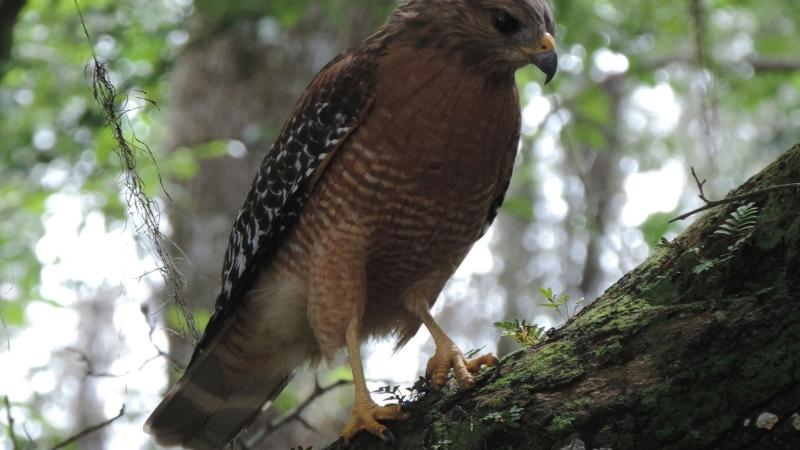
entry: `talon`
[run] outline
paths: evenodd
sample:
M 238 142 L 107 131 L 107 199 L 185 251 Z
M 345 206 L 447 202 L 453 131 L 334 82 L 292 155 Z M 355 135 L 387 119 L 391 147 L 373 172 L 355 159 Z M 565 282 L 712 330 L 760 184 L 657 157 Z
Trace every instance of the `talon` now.
M 462 389 L 472 389 L 475 385 L 475 381 L 471 374 L 479 372 L 483 366 L 492 367 L 498 365 L 498 360 L 494 355 L 490 353 L 468 360 L 465 359 L 462 352 L 454 345 L 449 348 L 438 348 L 434 356 L 430 358 L 427 365 L 426 374 L 431 380 L 432 387 L 437 390 L 442 389 L 447 382 L 448 374 L 452 367 L 454 376 L 459 383 Z
M 478 373 L 484 365 L 488 367 L 493 367 L 498 364 L 498 360 L 492 353 L 488 353 L 472 359 L 466 361 L 468 371 L 471 373 Z
M 495 364 L 495 365 L 491 375 L 489 379 L 489 381 L 493 381 L 497 379 L 501 376 L 502 366 L 499 361 Z
M 395 437 L 391 431 L 387 428 L 383 430 L 384 441 L 385 441 L 389 443 L 392 447 L 396 447 L 397 443 Z
M 341 434 L 343 440 L 347 446 L 355 435 L 360 431 L 364 430 L 374 435 L 387 442 L 396 443 L 395 439 L 391 432 L 383 425 L 378 421 L 389 420 L 404 420 L 408 418 L 410 414 L 402 409 L 400 405 L 395 405 L 379 406 L 371 402 L 358 403 L 354 405 L 352 414 Z

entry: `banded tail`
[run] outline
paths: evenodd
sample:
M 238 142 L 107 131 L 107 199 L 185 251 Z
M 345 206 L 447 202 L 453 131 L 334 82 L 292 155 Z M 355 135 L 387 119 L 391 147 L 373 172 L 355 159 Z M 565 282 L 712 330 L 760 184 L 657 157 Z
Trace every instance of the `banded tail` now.
M 166 447 L 179 446 L 196 450 L 221 450 L 255 419 L 265 404 L 278 396 L 292 376 L 292 372 L 254 377 L 248 376 L 244 377 L 225 365 L 216 351 L 212 348 L 191 364 L 184 376 L 170 390 L 165 398 L 148 419 L 144 427 L 145 431 L 153 436 L 158 444 Z

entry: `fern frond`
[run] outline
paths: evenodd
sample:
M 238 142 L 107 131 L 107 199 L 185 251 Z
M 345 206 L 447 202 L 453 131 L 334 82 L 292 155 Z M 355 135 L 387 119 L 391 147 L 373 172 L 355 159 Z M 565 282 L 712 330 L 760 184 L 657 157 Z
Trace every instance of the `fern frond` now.
M 738 240 L 746 237 L 754 229 L 758 219 L 759 213 L 759 209 L 752 201 L 737 208 L 730 216 L 718 229 L 714 231 L 713 235 L 728 237 Z

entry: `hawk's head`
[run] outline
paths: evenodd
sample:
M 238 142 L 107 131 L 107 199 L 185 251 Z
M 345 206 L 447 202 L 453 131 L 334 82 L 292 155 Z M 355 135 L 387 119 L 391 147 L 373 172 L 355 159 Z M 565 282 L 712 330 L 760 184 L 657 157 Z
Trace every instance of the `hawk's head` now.
M 552 12 L 545 0 L 404 0 L 395 13 L 393 20 L 404 24 L 414 32 L 415 45 L 422 47 L 434 47 L 455 52 L 463 58 L 466 64 L 496 73 L 513 73 L 516 69 L 533 63 L 547 75 L 546 82 L 551 80 L 557 69 L 557 58 L 555 50 L 555 23 Z

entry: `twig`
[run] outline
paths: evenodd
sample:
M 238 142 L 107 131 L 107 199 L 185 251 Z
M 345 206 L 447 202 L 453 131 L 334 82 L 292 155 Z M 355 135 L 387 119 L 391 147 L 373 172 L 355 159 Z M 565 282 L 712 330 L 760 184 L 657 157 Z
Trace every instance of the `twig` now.
M 6 336 L 6 343 L 7 349 L 10 353 L 11 350 L 10 345 L 10 333 L 4 320 L 1 314 L 0 316 L 0 324 L 2 324 L 2 327 Z
M 121 378 L 141 371 L 149 364 L 157 359 L 168 356 L 165 353 L 156 347 L 157 353 L 143 361 L 138 368 L 120 373 L 116 373 L 105 371 L 97 371 L 89 357 L 79 349 L 68 347 L 65 349 L 77 355 L 80 360 L 85 364 L 85 376 L 95 378 Z
M 4 396 L 4 402 L 5 406 L 8 425 L 7 430 L 8 436 L 12 443 L 13 450 L 18 450 L 18 445 L 15 434 L 14 429 L 14 421 L 13 417 L 11 413 L 11 409 L 10 402 L 8 396 Z
M 749 199 L 771 192 L 786 189 L 800 189 L 800 183 L 791 183 L 776 185 L 746 193 L 730 197 L 720 200 L 709 200 L 705 195 L 703 188 L 707 180 L 700 181 L 696 174 L 693 167 L 691 171 L 699 190 L 699 197 L 706 205 L 675 217 L 668 222 L 671 223 L 685 219 L 700 212 L 708 210 L 720 205 L 727 204 Z
M 301 415 L 307 407 L 324 394 L 341 386 L 352 384 L 352 380 L 339 380 L 332 384 L 324 387 L 320 386 L 319 381 L 315 378 L 313 391 L 304 401 L 300 403 L 292 413 L 285 416 L 274 422 L 267 423 L 266 425 L 262 426 L 262 430 L 259 434 L 248 439 L 246 443 L 242 442 L 238 443 L 244 448 L 260 448 L 258 444 L 262 442 L 280 428 L 294 421 L 300 422 L 303 426 L 312 431 L 317 432 L 316 428 L 305 420 Z M 256 424 L 255 429 L 260 428 Z
M 89 434 L 99 430 L 109 425 L 123 416 L 125 409 L 125 405 L 123 404 L 118 414 L 115 416 L 100 423 L 85 429 L 53 447 L 51 450 L 55 450 L 66 447 L 68 445 Z
M 704 190 L 704 186 L 707 181 L 705 178 L 701 182 L 699 179 L 694 168 L 695 167 L 691 167 L 691 172 L 699 191 L 699 198 L 707 203 L 711 202 L 705 195 Z
M 23 430 L 30 445 L 28 448 L 33 449 L 37 448 L 36 447 L 35 443 L 31 435 L 27 429 L 27 427 L 25 423 L 23 423 L 22 426 Z
M 351 384 L 352 380 L 339 380 L 332 384 L 324 387 L 320 386 L 316 378 L 313 392 L 296 408 L 294 412 L 271 424 L 268 431 L 272 431 L 281 427 L 293 420 L 299 420 L 308 428 L 313 431 L 316 431 L 314 427 L 310 426 L 301 416 L 305 409 L 319 397 L 332 390 L 345 385 Z
M 777 72 L 781 73 L 783 72 L 790 73 L 800 70 L 800 61 L 764 58 L 749 59 L 749 63 L 756 72 Z
M 154 324 L 150 320 L 149 305 L 143 303 L 140 308 L 140 309 L 149 328 L 148 338 L 150 343 L 160 357 L 164 357 L 171 366 L 178 372 L 183 372 L 187 369 L 185 365 L 173 359 L 172 355 L 160 348 L 153 340 L 153 334 L 157 331 Z M 174 333 L 180 337 L 186 337 L 182 334 L 174 331 L 166 327 L 165 331 Z

